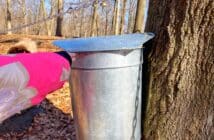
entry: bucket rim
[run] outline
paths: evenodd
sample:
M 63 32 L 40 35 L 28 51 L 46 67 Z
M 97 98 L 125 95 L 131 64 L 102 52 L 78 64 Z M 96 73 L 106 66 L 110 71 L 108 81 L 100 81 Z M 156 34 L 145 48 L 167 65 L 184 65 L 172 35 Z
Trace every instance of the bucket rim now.
M 143 33 L 125 34 L 121 35 L 101 36 L 97 37 L 79 38 L 71 38 L 67 39 L 57 40 L 53 42 L 54 45 L 59 47 L 66 51 L 71 53 L 80 52 L 103 52 L 107 51 L 126 50 L 132 50 L 142 48 L 143 44 L 148 41 L 154 37 L 154 34 L 149 32 L 147 33 Z

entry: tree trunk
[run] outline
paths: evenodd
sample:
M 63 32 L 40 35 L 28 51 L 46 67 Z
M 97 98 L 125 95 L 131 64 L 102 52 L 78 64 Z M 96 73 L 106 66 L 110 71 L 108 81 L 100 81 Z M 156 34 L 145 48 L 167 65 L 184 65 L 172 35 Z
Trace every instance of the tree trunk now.
M 105 35 L 108 35 L 108 28 L 109 24 L 108 26 L 109 22 L 108 18 L 109 14 L 109 12 L 110 11 L 106 10 L 105 15 L 106 16 L 105 19 Z
M 96 28 L 97 17 L 98 5 L 98 0 L 96 0 L 93 5 L 94 9 L 93 10 L 92 25 L 91 36 L 94 36 L 98 34 L 99 33 L 95 33 L 96 31 L 97 26 Z
M 59 16 L 58 18 L 57 16 L 56 30 L 56 36 L 63 36 L 62 33 L 62 26 L 63 16 Z M 57 5 L 58 13 L 64 12 L 63 11 L 63 0 L 58 0 L 58 7 Z
M 85 19 L 84 21 L 85 16 L 84 13 L 85 13 L 84 9 L 81 9 L 80 12 L 81 17 L 79 18 L 81 18 L 80 21 L 80 26 L 79 37 L 83 37 L 84 35 L 83 36 L 84 30 L 84 25 Z
M 134 17 L 135 13 L 135 0 L 130 0 L 129 3 L 129 10 L 128 25 L 128 33 L 133 33 L 133 28 L 135 16 Z
M 145 88 L 148 94 L 148 101 L 144 125 L 144 138 L 150 140 L 214 140 L 214 27 L 214 7 L 214 0 L 208 0 L 195 1 L 191 0 L 173 0 L 169 1 L 163 0 L 151 0 L 149 6 L 149 12 L 146 27 L 146 31 L 154 32 L 156 35 L 155 39 L 146 48 L 145 53 L 150 55 L 145 55 L 144 72 L 145 78 L 147 84 Z
M 11 0 L 7 0 L 7 13 L 6 20 L 7 30 L 10 30 L 12 28 L 11 23 L 12 18 L 11 17 Z M 12 34 L 12 31 L 8 31 L 7 34 Z
M 121 21 L 120 30 L 120 34 L 123 34 L 124 33 L 125 23 L 126 9 L 127 0 L 123 0 L 123 7 L 121 17 Z
M 22 6 L 22 12 L 24 17 L 23 21 L 24 19 L 24 24 L 25 26 L 28 22 L 27 17 L 26 4 L 26 0 L 22 0 L 21 4 Z M 23 29 L 23 32 L 26 34 L 28 34 L 28 27 L 27 27 Z
M 133 31 L 132 27 L 133 25 L 133 15 L 131 11 L 129 11 L 128 25 L 128 30 L 127 28 L 128 32 L 128 33 L 132 33 Z
M 99 15 L 97 15 L 96 24 L 97 29 L 96 27 L 97 31 L 97 36 L 101 36 L 102 34 L 102 28 L 98 25 L 100 25 L 100 19 Z
M 144 18 L 145 12 L 146 0 L 138 0 L 137 8 L 136 17 L 135 21 L 134 32 L 141 32 L 142 33 L 144 29 L 143 28 Z
M 116 6 L 115 10 L 116 8 L 115 17 L 115 21 L 114 34 L 117 35 L 119 34 L 120 26 L 120 8 L 121 0 L 116 0 L 115 8 Z
M 54 19 L 52 19 L 46 22 L 47 28 L 47 32 L 48 36 L 51 36 L 52 34 L 54 22 Z M 51 1 L 51 8 L 49 16 L 53 16 L 54 14 L 54 7 L 55 9 L 54 5 L 55 7 L 54 1 Z
M 40 0 L 41 4 L 41 9 L 42 13 L 41 13 L 43 18 L 47 18 L 47 15 L 45 5 L 45 0 Z M 44 23 L 48 37 L 49 36 L 51 35 L 50 26 L 50 22 L 52 21 L 45 21 Z M 52 13 L 52 8 L 51 11 Z M 52 14 L 51 12 L 50 14 Z M 42 27 L 42 29 L 43 29 L 43 28 Z M 45 32 L 45 34 L 46 34 L 46 33 Z
M 44 18 L 44 7 L 43 9 L 44 5 L 44 0 L 40 0 L 39 10 L 37 20 L 42 20 L 40 19 Z M 39 28 L 38 31 L 38 35 L 42 35 L 43 31 L 43 25 L 44 27 L 43 23 L 39 24 L 38 23 Z
M 116 0 L 114 2 L 113 8 L 114 6 L 114 9 L 112 13 L 113 14 L 112 17 L 112 27 L 111 25 L 112 29 L 111 27 L 111 33 L 114 34 L 115 23 L 116 13 L 117 8 L 116 5 Z

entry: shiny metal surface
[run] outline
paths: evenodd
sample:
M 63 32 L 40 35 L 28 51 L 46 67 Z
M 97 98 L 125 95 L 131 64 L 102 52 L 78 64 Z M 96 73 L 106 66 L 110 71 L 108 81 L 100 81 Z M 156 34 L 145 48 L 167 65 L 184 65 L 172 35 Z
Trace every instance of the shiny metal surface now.
M 137 50 L 119 51 L 100 52 L 81 53 L 75 53 L 77 54 L 76 58 L 77 57 L 75 61 L 73 61 L 72 66 L 73 70 L 74 68 L 85 69 L 99 69 L 116 68 L 127 67 L 139 65 L 143 61 L 140 61 L 140 56 L 139 49 L 135 49 Z
M 53 44 L 69 52 L 97 52 L 104 51 L 123 50 L 129 50 L 138 49 L 142 47 L 142 43 L 143 44 L 154 37 L 154 34 L 152 33 L 137 33 L 133 34 L 129 34 L 106 36 L 93 37 L 85 38 L 74 38 L 61 40 L 57 40 L 53 42 Z
M 77 135 L 77 140 L 129 140 L 132 138 L 133 126 L 133 122 L 135 117 L 137 117 L 137 121 L 136 128 L 134 132 L 135 140 L 140 140 L 141 134 L 140 126 L 141 122 L 141 86 L 139 91 L 137 88 L 137 83 L 139 76 L 139 67 L 142 62 L 140 59 L 141 49 L 136 49 L 132 51 L 112 51 L 106 52 L 86 53 L 82 53 L 78 54 L 79 58 L 74 62 L 73 62 L 71 75 L 70 82 L 71 87 L 72 103 L 74 113 L 74 117 L 76 125 Z M 136 96 L 138 96 L 138 105 L 137 112 L 135 115 L 136 101 Z M 141 77 L 140 80 L 141 83 Z

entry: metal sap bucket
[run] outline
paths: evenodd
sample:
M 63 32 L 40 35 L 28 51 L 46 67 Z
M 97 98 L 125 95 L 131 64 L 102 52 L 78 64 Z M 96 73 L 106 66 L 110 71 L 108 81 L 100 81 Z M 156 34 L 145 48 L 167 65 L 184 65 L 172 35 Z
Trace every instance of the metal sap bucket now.
M 111 36 L 92 38 L 83 38 L 68 40 L 62 40 L 56 41 L 53 43 L 71 53 L 77 53 L 77 59 L 72 64 L 72 69 L 70 82 L 71 88 L 72 102 L 74 117 L 77 133 L 77 140 L 140 140 L 141 136 L 141 76 L 141 65 L 143 61 L 142 52 L 142 44 L 154 37 L 154 35 L 150 33 L 145 33 L 143 34 L 133 34 L 117 36 Z

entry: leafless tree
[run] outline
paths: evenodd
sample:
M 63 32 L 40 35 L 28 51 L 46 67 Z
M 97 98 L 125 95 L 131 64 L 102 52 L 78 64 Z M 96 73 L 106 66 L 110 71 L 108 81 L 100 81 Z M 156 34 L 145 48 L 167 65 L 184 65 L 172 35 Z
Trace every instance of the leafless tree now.
M 57 19 L 56 28 L 56 36 L 63 36 L 62 31 L 62 26 L 63 16 L 59 16 Z M 58 7 L 57 5 L 58 13 L 64 12 L 63 11 L 63 4 L 64 2 L 65 1 L 61 0 L 56 1 L 58 2 Z
M 12 21 L 11 14 L 11 0 L 7 0 L 6 2 L 7 6 L 6 5 L 7 9 L 7 13 L 6 16 L 7 14 L 6 19 L 7 30 L 10 30 L 12 28 L 11 21 Z M 12 34 L 12 31 L 8 31 L 7 34 Z
M 98 0 L 96 0 L 93 5 L 93 11 L 92 24 L 91 32 L 91 36 L 96 36 L 97 34 L 98 33 L 94 33 L 97 32 L 97 25 L 96 27 L 97 23 L 96 25 L 98 14 Z
M 134 22 L 136 11 L 136 5 L 137 1 L 135 0 L 129 0 L 129 12 L 128 17 L 129 15 L 128 20 L 128 33 L 132 33 L 133 31 L 134 26 Z
M 138 0 L 137 6 L 136 19 L 135 18 L 134 32 L 143 32 L 143 27 L 144 19 L 146 4 L 146 0 Z
M 114 11 L 114 23 L 113 21 L 114 25 L 113 23 L 114 34 L 117 35 L 119 34 L 120 24 L 120 18 L 121 14 L 120 16 L 121 12 L 120 10 L 121 0 L 116 0 L 115 3 L 114 8 L 115 6 Z
M 123 34 L 125 29 L 124 30 L 125 26 L 125 22 L 126 10 L 127 0 L 123 0 L 123 4 L 122 2 L 123 5 L 121 17 L 120 31 L 120 34 Z

